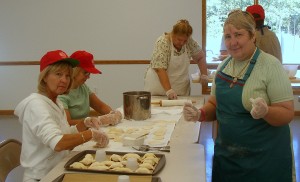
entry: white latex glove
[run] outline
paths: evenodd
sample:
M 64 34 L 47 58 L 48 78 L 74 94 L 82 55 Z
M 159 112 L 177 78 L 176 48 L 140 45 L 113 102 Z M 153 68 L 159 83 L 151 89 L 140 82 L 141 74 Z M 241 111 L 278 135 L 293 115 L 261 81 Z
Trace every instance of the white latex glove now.
M 200 120 L 201 114 L 200 110 L 196 108 L 193 104 L 189 102 L 185 102 L 185 104 L 183 108 L 183 112 L 185 120 L 187 121 L 191 121 L 195 122 Z
M 209 78 L 208 75 L 201 74 L 200 79 L 200 81 L 205 83 L 206 81 L 207 83 Z
M 121 121 L 123 117 L 121 112 L 117 110 L 113 110 L 109 113 L 113 115 L 117 123 L 121 123 L 119 122 Z
M 172 100 L 177 99 L 177 95 L 175 91 L 172 89 L 171 89 L 167 91 L 166 94 L 168 97 L 168 99 Z
M 99 120 L 101 124 L 106 125 L 115 125 L 119 123 L 120 123 L 120 122 L 122 119 L 122 113 L 119 111 L 112 111 L 108 114 L 104 115 L 98 117 Z
M 96 142 L 97 142 L 96 146 L 99 147 L 101 147 L 102 148 L 107 146 L 109 142 L 109 139 L 107 135 L 105 135 L 107 134 L 99 130 L 91 129 L 92 135 L 92 139 Z
M 262 98 L 259 97 L 255 99 L 251 98 L 250 97 L 250 101 L 252 104 L 251 114 L 254 119 L 259 119 L 264 117 L 268 112 L 268 106 L 266 102 L 263 98 Z
M 84 123 L 86 127 L 91 128 L 99 129 L 101 124 L 101 123 L 97 117 L 87 117 L 84 119 Z

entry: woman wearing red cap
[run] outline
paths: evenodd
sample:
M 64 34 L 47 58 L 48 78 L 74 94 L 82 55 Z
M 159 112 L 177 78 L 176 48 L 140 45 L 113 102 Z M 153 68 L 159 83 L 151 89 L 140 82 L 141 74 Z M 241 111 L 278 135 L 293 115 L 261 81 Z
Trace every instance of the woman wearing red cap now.
M 70 57 L 79 61 L 80 63 L 78 67 L 74 68 L 73 77 L 74 80 L 72 84 L 71 89 L 69 93 L 64 95 L 60 95 L 59 99 L 63 102 L 65 110 L 67 114 L 68 120 L 71 125 L 79 123 L 83 121 L 96 123 L 100 126 L 101 125 L 114 125 L 120 122 L 122 118 L 121 112 L 117 111 L 113 111 L 111 107 L 98 98 L 95 93 L 92 92 L 86 84 L 85 85 L 86 80 L 90 78 L 90 74 L 101 74 L 101 71 L 97 69 L 93 63 L 94 59 L 92 54 L 86 51 L 81 50 L 73 53 Z M 97 117 L 88 117 L 90 112 L 90 108 L 92 108 L 103 116 Z
M 265 25 L 264 26 L 265 12 L 261 5 L 251 5 L 253 6 L 248 6 L 246 9 L 247 12 L 251 13 L 255 20 L 256 24 L 256 46 L 258 47 L 265 52 L 270 54 L 274 56 L 282 63 L 282 55 L 280 43 L 276 35 L 273 31 L 271 31 L 269 26 Z
M 19 122 L 23 125 L 22 136 L 22 148 L 20 161 L 25 170 L 23 181 L 26 182 L 37 182 L 43 177 L 75 147 L 84 143 L 92 139 L 97 142 L 98 146 L 105 147 L 109 141 L 108 136 L 98 130 L 90 129 L 88 128 L 98 128 L 93 122 L 80 123 L 75 126 L 70 126 L 67 121 L 66 113 L 64 111 L 63 105 L 57 97 L 69 91 L 72 83 L 72 79 L 71 77 L 73 70 L 72 68 L 80 63 L 76 60 L 69 57 L 62 50 L 48 51 L 41 59 L 40 64 L 40 72 L 38 82 L 38 93 L 33 93 L 18 104 L 15 110 L 15 115 L 19 116 Z
M 275 57 L 260 50 L 255 44 L 255 22 L 252 15 L 246 11 L 236 10 L 230 13 L 224 24 L 223 31 L 225 39 L 225 45 L 230 56 L 219 64 L 211 89 L 211 94 L 208 100 L 200 110 L 189 103 L 185 104 L 183 111 L 186 121 L 218 121 L 218 130 L 217 137 L 215 141 L 212 174 L 212 182 L 292 182 L 293 178 L 293 146 L 289 124 L 293 120 L 294 114 L 294 98 L 291 85 L 288 76 L 280 63 Z

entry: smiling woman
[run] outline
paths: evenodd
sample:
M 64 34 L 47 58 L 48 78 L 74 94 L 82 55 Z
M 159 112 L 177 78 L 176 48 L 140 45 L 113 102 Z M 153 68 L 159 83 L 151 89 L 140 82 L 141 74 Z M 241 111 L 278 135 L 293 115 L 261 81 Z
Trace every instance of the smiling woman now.
M 224 32 L 227 50 L 231 56 L 222 61 L 218 67 L 216 75 L 213 81 L 212 90 L 207 102 L 200 110 L 189 104 L 184 105 L 184 116 L 187 121 L 218 121 L 218 131 L 214 151 L 212 177 L 212 182 L 227 181 L 279 181 L 277 182 L 286 181 L 292 182 L 294 177 L 293 145 L 291 137 L 289 124 L 292 120 L 294 116 L 294 105 L 291 85 L 287 75 L 278 59 L 273 56 L 262 51 L 255 46 L 255 22 L 252 16 L 240 10 L 230 12 L 224 24 Z M 281 171 L 274 175 L 274 171 Z

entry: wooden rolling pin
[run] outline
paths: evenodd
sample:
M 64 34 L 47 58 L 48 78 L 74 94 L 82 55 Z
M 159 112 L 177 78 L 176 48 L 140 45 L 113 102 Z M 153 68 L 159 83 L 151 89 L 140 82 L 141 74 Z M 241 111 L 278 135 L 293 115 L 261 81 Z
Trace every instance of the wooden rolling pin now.
M 184 105 L 185 102 L 189 102 L 196 103 L 196 101 L 194 100 L 159 100 L 157 101 L 152 101 L 151 104 L 158 104 L 162 107 L 175 106 L 180 106 Z

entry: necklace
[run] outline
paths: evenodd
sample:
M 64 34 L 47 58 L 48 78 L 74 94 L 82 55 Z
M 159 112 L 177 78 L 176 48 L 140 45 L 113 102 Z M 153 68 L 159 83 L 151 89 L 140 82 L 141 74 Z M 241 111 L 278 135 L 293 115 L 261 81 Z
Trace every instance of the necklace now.
M 233 58 L 233 62 L 232 71 L 233 69 L 232 73 L 233 79 L 230 85 L 230 88 L 232 88 L 237 81 L 240 76 L 241 78 L 241 76 L 246 68 L 247 68 L 249 64 L 251 59 L 249 59 L 245 65 L 238 74 L 235 75 L 235 61 Z

